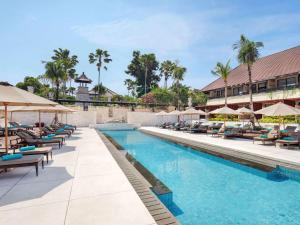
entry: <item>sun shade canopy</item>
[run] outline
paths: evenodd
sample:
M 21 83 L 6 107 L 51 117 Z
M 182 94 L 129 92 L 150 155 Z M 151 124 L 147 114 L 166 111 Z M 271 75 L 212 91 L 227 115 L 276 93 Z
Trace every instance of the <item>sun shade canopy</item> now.
M 76 110 L 71 109 L 62 105 L 58 105 L 60 104 L 53 106 L 12 106 L 7 109 L 10 112 L 27 112 L 33 111 L 48 112 L 58 112 L 71 113 L 76 111 Z M 3 111 L 4 109 L 3 105 L 1 108 L 0 106 L 0 111 Z
M 208 113 L 211 114 L 216 114 L 231 115 L 240 115 L 240 113 L 228 107 L 224 106 L 225 107 L 219 108 Z
M 56 105 L 58 104 L 54 102 L 26 91 L 13 86 L 8 86 L 0 85 L 0 105 L 5 106 L 3 105 L 12 106 L 19 106 L 48 105 Z
M 238 110 L 235 110 L 241 114 L 252 114 L 252 111 L 249 109 L 245 107 L 241 107 L 243 108 L 239 108 Z
M 255 111 L 255 114 L 260 114 L 268 116 L 283 116 L 296 115 L 300 115 L 300 110 L 294 107 L 288 105 L 281 102 L 277 103 L 268 107 L 261 109 L 257 111 Z
M 180 115 L 182 113 L 180 111 L 176 110 L 173 111 L 167 114 L 170 115 Z
M 155 114 L 156 116 L 160 116 L 169 115 L 168 113 L 164 111 L 160 111 L 160 112 Z
M 206 114 L 205 112 L 201 110 L 197 110 L 193 108 L 190 108 L 186 110 L 180 113 L 180 114 L 185 115 L 206 115 Z

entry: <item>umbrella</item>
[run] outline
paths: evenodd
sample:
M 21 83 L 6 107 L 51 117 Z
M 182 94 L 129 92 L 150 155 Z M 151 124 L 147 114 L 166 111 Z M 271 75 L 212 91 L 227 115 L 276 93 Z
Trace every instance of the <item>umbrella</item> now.
M 206 113 L 205 112 L 201 110 L 197 110 L 193 108 L 190 108 L 180 113 L 182 115 L 189 115 L 191 116 L 191 120 L 192 120 L 192 116 L 195 115 L 204 115 L 208 114 Z
M 8 106 L 16 106 L 45 105 L 56 105 L 58 104 L 54 102 L 41 97 L 24 90 L 18 88 L 13 86 L 8 86 L 0 85 L 0 106 L 4 106 L 5 124 L 5 148 L 7 153 L 8 151 L 8 137 L 7 116 L 8 118 L 7 112 Z
M 177 110 L 173 110 L 175 111 L 171 111 L 171 112 L 167 114 L 170 115 L 176 115 L 177 117 L 177 122 L 179 122 L 179 117 L 181 113 L 181 112 Z
M 228 115 L 240 115 L 240 113 L 226 106 L 225 106 L 221 108 L 219 108 L 208 113 L 211 114 L 217 114 L 226 115 L 226 116 L 224 120 L 224 125 L 225 127 L 226 120 Z
M 168 113 L 164 111 L 159 111 L 161 112 L 154 114 L 157 116 L 161 116 L 162 117 L 162 121 L 163 121 L 163 117 L 170 114 L 168 114 Z
M 245 107 L 241 107 L 243 108 L 240 108 L 237 110 L 236 111 L 243 115 L 249 115 L 253 114 L 253 111 Z M 242 119 L 243 125 L 244 127 L 244 118 Z
M 281 102 L 280 102 L 278 103 L 277 103 L 268 107 L 266 107 L 257 111 L 255 111 L 255 114 L 260 114 L 268 116 L 276 116 L 281 117 L 283 123 L 283 116 L 296 115 L 300 115 L 300 110 L 294 107 L 288 105 Z

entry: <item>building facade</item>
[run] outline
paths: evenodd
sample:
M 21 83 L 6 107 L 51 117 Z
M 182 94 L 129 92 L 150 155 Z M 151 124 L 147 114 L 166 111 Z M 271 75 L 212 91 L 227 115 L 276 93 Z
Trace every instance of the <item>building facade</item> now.
M 263 57 L 256 61 L 252 66 L 252 79 L 253 85 L 249 87 L 249 80 L 247 66 L 245 65 L 241 65 L 233 69 L 230 73 L 228 79 L 228 106 L 234 109 L 242 107 L 249 107 L 249 88 L 252 88 L 253 95 L 254 109 L 255 111 L 267 106 L 271 105 L 280 101 L 295 107 L 300 108 L 300 46 L 299 46 L 267 56 Z M 223 78 L 219 78 L 202 89 L 202 90 L 208 97 L 207 105 L 199 107 L 208 111 L 224 106 L 224 97 L 225 91 Z

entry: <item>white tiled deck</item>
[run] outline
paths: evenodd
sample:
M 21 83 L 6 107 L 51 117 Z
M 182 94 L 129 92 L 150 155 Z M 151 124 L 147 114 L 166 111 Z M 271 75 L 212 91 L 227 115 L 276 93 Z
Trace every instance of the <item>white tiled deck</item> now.
M 242 139 L 223 139 L 219 137 L 211 137 L 210 135 L 202 134 L 193 134 L 185 132 L 158 128 L 156 127 L 141 127 L 140 130 L 151 134 L 163 137 L 172 139 L 179 142 L 201 147 L 204 144 L 208 146 L 212 146 L 217 151 L 222 148 L 230 149 L 233 153 L 241 153 L 246 154 L 250 157 L 255 158 L 260 158 L 261 161 L 267 160 L 271 160 L 275 162 L 281 162 L 290 166 L 300 168 L 300 150 L 290 150 L 277 147 L 273 146 L 265 146 L 258 143 L 253 144 L 252 140 Z
M 61 150 L 54 150 L 54 158 L 52 163 L 47 164 L 44 170 L 40 169 L 40 173 L 38 177 L 35 176 L 35 172 L 33 167 L 23 168 L 18 168 L 8 172 L 0 174 L 0 224 L 13 225 L 92 225 L 134 225 L 132 224 L 145 225 L 156 224 L 122 171 L 101 140 L 94 129 L 84 128 L 79 128 L 69 140 L 68 138 L 66 144 Z

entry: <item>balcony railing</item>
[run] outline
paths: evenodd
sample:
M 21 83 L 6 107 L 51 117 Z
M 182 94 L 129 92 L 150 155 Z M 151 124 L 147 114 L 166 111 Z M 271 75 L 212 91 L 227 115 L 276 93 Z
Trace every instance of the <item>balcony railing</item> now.
M 262 89 L 255 91 L 251 92 L 254 94 L 261 93 L 268 93 L 276 91 L 280 91 L 280 90 L 284 91 L 287 90 L 291 90 L 295 89 L 300 88 L 300 84 L 294 84 L 296 85 L 292 85 L 280 87 L 274 88 Z M 236 96 L 240 96 L 249 94 L 248 90 L 247 92 L 240 92 L 239 94 L 231 95 L 233 94 L 228 94 L 228 97 Z M 214 99 L 223 98 L 226 96 L 222 95 L 224 96 L 208 96 L 208 99 Z

